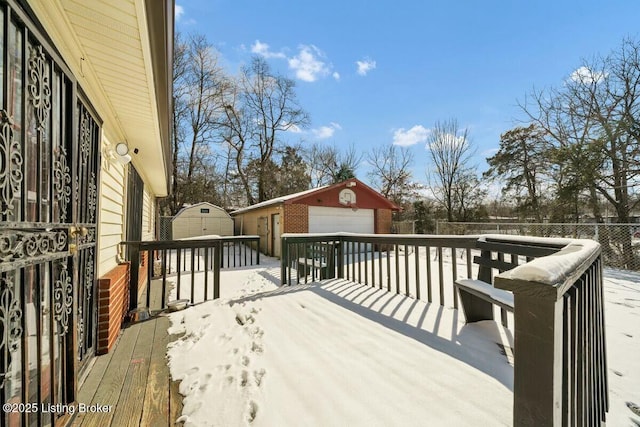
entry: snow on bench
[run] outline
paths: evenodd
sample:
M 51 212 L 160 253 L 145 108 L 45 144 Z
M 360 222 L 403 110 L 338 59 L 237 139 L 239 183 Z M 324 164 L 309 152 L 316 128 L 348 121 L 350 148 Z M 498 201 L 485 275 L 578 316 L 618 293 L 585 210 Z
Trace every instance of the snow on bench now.
M 497 305 L 511 312 L 514 310 L 514 298 L 512 293 L 508 291 L 495 288 L 492 285 L 480 280 L 472 279 L 459 279 L 455 281 L 455 286 L 463 299 L 462 290 L 493 304 Z

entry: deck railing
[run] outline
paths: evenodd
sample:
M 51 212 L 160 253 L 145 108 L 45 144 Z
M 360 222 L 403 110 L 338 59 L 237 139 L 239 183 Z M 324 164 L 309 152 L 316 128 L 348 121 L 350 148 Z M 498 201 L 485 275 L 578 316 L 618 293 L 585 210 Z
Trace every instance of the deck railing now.
M 220 295 L 220 269 L 227 267 L 238 267 L 259 264 L 260 260 L 259 245 L 259 236 L 231 236 L 227 237 L 162 241 L 129 241 L 120 243 L 126 246 L 132 265 L 138 265 L 142 253 L 147 253 L 146 280 L 144 294 L 146 299 L 144 307 L 153 311 L 163 310 L 167 308 L 170 281 L 175 285 L 175 295 L 181 299 L 185 296 L 191 304 L 211 299 L 217 299 Z M 130 273 L 130 310 L 139 308 L 138 293 L 138 286 L 141 269 L 132 267 Z M 203 292 L 196 292 L 196 284 L 204 286 Z M 154 293 L 158 295 L 158 301 L 154 301 Z
M 337 277 L 372 286 L 419 299 L 424 299 L 425 291 L 427 302 L 437 301 L 444 306 L 446 302 L 458 308 L 457 294 L 451 289 L 450 294 L 446 294 L 445 282 L 456 279 L 460 273 L 469 278 L 473 275 L 472 250 L 476 245 L 477 236 L 414 236 L 392 235 L 361 235 L 350 233 L 331 234 L 285 234 L 282 238 L 281 275 L 283 284 L 306 283 L 317 279 Z M 317 254 L 331 253 L 328 259 Z M 321 267 L 327 269 L 323 273 Z
M 495 283 L 495 287 L 513 292 L 515 304 L 514 393 L 514 426 L 599 425 L 605 421 L 608 405 L 601 246 L 592 240 L 580 240 L 489 235 L 481 236 L 432 236 L 360 235 L 348 233 L 329 234 L 286 234 L 282 237 L 281 278 L 283 284 L 292 285 L 330 278 L 341 278 L 421 299 L 426 289 L 426 301 L 458 307 L 458 300 L 453 287 L 444 287 L 445 281 L 452 283 L 461 276 Z
M 544 257 L 500 274 L 495 279 L 496 287 L 514 292 L 515 306 L 514 425 L 539 426 L 596 426 L 605 422 L 609 404 L 605 340 L 602 265 L 600 245 L 593 240 L 574 240 L 552 255 Z

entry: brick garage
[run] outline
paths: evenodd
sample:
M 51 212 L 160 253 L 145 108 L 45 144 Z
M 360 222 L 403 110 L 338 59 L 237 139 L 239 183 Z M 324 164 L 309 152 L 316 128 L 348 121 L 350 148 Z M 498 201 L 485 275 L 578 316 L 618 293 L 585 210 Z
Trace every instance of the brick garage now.
M 401 209 L 367 185 L 356 179 L 351 179 L 343 182 L 281 197 L 266 201 L 232 212 L 231 216 L 235 219 L 235 235 L 260 235 L 260 247 L 262 252 L 279 258 L 280 252 L 280 234 L 286 233 L 331 232 L 347 231 L 351 232 L 385 234 L 391 232 L 392 213 Z

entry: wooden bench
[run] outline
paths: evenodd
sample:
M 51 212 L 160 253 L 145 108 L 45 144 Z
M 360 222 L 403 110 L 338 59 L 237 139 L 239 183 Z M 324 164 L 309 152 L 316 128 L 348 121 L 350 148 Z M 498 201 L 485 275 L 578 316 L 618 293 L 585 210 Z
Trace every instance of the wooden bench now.
M 482 320 L 493 320 L 493 305 L 496 305 L 510 312 L 514 312 L 514 301 L 513 294 L 508 291 L 495 288 L 490 284 L 480 280 L 474 279 L 457 279 L 454 285 L 459 293 L 460 299 L 465 315 L 466 323 L 474 322 Z
M 332 244 L 315 244 L 307 246 L 305 257 L 298 258 L 298 276 L 309 275 L 309 271 L 313 279 L 317 277 L 322 280 L 335 277 L 334 254 L 334 245 Z M 316 270 L 318 274 L 316 276 Z
M 535 258 L 552 254 L 559 250 L 561 246 L 550 246 L 545 242 L 518 241 L 517 239 L 506 241 L 507 236 L 490 235 L 481 237 L 476 244 L 477 248 L 481 250 L 481 255 L 474 257 L 473 262 L 479 266 L 478 273 L 478 279 L 457 279 L 454 285 L 458 291 L 467 323 L 485 320 L 494 320 L 493 305 L 501 307 L 501 323 L 507 327 L 507 312 L 514 312 L 514 306 L 513 294 L 507 290 L 496 289 L 492 284 L 493 280 L 493 269 L 503 272 L 514 268 L 519 265 L 520 257 L 525 257 L 526 263 Z M 492 258 L 492 252 L 497 253 L 496 258 Z

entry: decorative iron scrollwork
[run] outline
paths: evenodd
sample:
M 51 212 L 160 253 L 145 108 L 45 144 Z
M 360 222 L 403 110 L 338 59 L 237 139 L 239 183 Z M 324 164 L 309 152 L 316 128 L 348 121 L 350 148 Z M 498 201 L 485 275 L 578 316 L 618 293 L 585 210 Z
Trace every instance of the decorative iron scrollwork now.
M 0 233 L 0 261 L 4 262 L 16 260 L 23 260 L 43 255 L 52 254 L 57 252 L 66 251 L 67 241 L 67 234 L 65 230 L 60 231 L 40 232 L 25 232 L 21 231 L 3 232 Z
M 82 163 L 86 165 L 90 154 L 91 148 L 91 123 L 89 115 L 87 111 L 81 114 L 80 123 L 80 133 L 79 137 L 80 141 L 80 149 L 81 153 Z
M 67 218 L 68 209 L 71 193 L 71 176 L 69 167 L 67 163 L 67 153 L 63 146 L 60 149 L 53 164 L 54 174 L 54 196 L 58 203 L 60 211 L 60 221 L 65 222 Z
M 22 314 L 19 302 L 15 297 L 12 287 L 7 279 L 3 278 L 0 281 L 0 324 L 2 324 L 2 333 L 0 336 L 0 352 L 3 348 L 7 348 L 11 351 L 15 351 L 23 332 L 21 324 Z
M 96 176 L 92 171 L 90 181 L 88 185 L 88 201 L 89 215 L 88 222 L 93 223 L 95 222 L 97 205 L 97 195 Z
M 59 326 L 60 335 L 64 335 L 68 332 L 69 328 L 70 314 L 71 316 L 73 301 L 73 285 L 67 268 L 67 264 L 66 260 L 60 263 L 61 267 L 59 277 L 54 284 L 54 291 L 53 295 L 54 299 L 54 317 Z
M 51 90 L 49 82 L 49 77 L 47 71 L 47 64 L 46 57 L 41 46 L 30 47 L 30 55 L 28 67 L 30 79 L 28 89 L 31 101 L 36 113 L 37 121 L 37 130 L 42 132 L 45 128 L 51 107 Z
M 86 300 L 90 302 L 93 288 L 94 272 L 94 266 L 93 249 L 89 249 L 85 267 L 85 284 L 84 282 Z
M 16 351 L 23 333 L 22 322 L 22 313 L 19 302 L 16 298 L 10 282 L 3 277 L 0 281 L 0 355 L 7 350 L 9 359 L 5 361 L 5 366 L 2 367 L 4 372 L 0 376 L 0 389 L 4 386 L 6 368 L 9 366 L 12 352 Z
M 77 325 L 78 337 L 78 360 L 82 360 L 83 353 L 84 347 L 84 333 L 85 333 L 83 312 L 82 305 L 78 305 L 78 321 Z
M 12 214 L 14 209 L 14 202 L 20 193 L 23 176 L 22 168 L 23 160 L 21 153 L 19 141 L 14 140 L 14 134 L 13 129 L 14 123 L 12 119 L 5 110 L 0 110 L 0 215 L 7 215 Z

